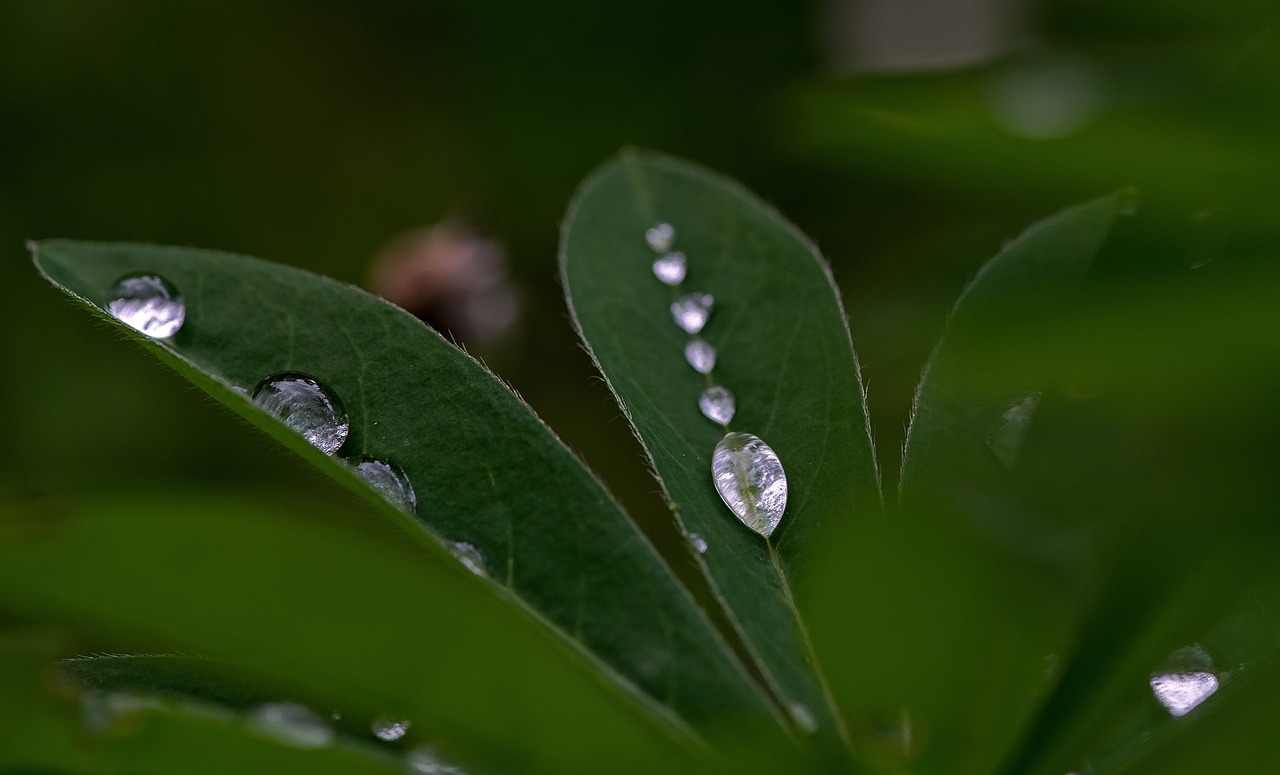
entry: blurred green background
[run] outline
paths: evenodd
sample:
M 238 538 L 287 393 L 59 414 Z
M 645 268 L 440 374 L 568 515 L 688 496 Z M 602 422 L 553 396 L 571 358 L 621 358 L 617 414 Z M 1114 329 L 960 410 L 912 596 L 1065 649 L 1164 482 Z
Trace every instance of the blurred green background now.
M 0 5 L 0 275 L 8 302 L 2 308 L 3 489 L 17 497 L 181 482 L 291 489 L 317 478 L 133 347 L 95 325 L 35 275 L 22 244 L 33 238 L 123 239 L 227 249 L 293 264 L 367 286 L 375 256 L 401 234 L 453 218 L 503 245 L 522 312 L 515 333 L 500 347 L 471 344 L 639 513 L 661 514 L 619 411 L 574 341 L 555 276 L 559 219 L 579 179 L 620 147 L 631 143 L 690 157 L 745 181 L 813 237 L 833 263 L 864 369 L 886 481 L 891 481 L 914 382 L 955 296 L 982 261 L 1032 221 L 1064 205 L 1131 184 L 1144 190 L 1141 248 L 1109 263 L 1104 272 L 1181 279 L 1229 252 L 1269 256 L 1276 239 L 1280 53 L 1273 4 L 1251 0 L 1099 2 L 825 0 L 821 2 L 409 2 L 74 2 L 15 0 Z

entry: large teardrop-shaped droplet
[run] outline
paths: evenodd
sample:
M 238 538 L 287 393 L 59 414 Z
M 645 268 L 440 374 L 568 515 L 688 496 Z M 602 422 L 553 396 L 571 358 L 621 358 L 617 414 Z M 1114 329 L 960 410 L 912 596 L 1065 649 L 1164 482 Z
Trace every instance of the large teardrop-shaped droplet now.
M 183 298 L 174 286 L 162 277 L 151 273 L 136 273 L 120 278 L 108 292 L 107 311 L 123 323 L 152 338 L 161 339 L 173 336 L 185 322 L 185 304 Z
M 777 454 L 760 438 L 749 433 L 729 432 L 715 447 L 712 464 L 713 482 L 724 503 L 747 527 L 766 537 L 772 534 L 782 519 L 787 503 L 788 487 L 785 473 Z
M 1175 651 L 1167 661 L 1165 668 L 1149 678 L 1149 685 L 1157 701 L 1174 717 L 1185 716 L 1206 700 L 1219 689 L 1219 681 L 1211 656 L 1198 644 L 1191 644 Z
M 333 454 L 343 445 L 349 433 L 348 417 L 337 398 L 312 377 L 299 372 L 282 372 L 263 379 L 253 391 L 253 403 L 281 420 L 286 426 L 300 434 L 311 444 L 326 454 Z
M 698 401 L 699 408 L 705 417 L 721 425 L 727 425 L 732 419 L 736 411 L 736 403 L 733 394 L 727 389 L 721 386 L 714 385 L 705 389 L 700 395 Z
M 714 298 L 711 294 L 703 293 L 689 293 L 678 298 L 670 307 L 674 319 L 678 326 L 688 334 L 696 334 L 700 332 L 708 321 L 714 302 Z
M 404 471 L 394 464 L 375 458 L 364 456 L 357 465 L 357 472 L 391 504 L 404 511 L 413 512 L 416 506 L 416 495 L 411 483 Z

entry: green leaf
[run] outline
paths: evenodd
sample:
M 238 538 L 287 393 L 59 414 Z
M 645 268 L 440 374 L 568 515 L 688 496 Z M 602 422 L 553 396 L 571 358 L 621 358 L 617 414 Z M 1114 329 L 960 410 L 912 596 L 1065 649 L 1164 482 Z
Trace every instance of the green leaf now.
M 1119 215 L 1132 205 L 1127 192 L 1070 208 L 1029 228 L 981 269 L 957 302 L 943 336 L 923 370 L 904 449 L 899 488 L 903 525 L 863 535 L 849 572 L 827 583 L 845 589 L 869 589 L 878 574 L 909 571 L 911 578 L 889 602 L 856 595 L 849 614 L 885 641 L 841 678 L 890 709 L 900 705 L 930 742 L 920 761 L 921 771 L 990 772 L 1007 756 L 1054 685 L 1072 625 L 1078 623 L 1088 569 L 1080 536 L 1047 523 L 1008 484 L 1054 366 L 1053 354 L 1020 347 L 1029 324 L 1062 314 Z
M 1017 349 L 1025 325 L 1059 314 L 1080 284 L 1111 229 L 1116 216 L 1132 206 L 1133 193 L 1126 192 L 1070 208 L 1031 227 L 983 266 L 956 303 L 944 334 L 925 365 L 917 389 L 902 458 L 898 491 L 905 503 L 920 493 L 967 485 L 977 476 L 989 478 L 990 471 L 1013 466 L 1037 408 L 1042 390 L 1052 367 L 1051 352 L 1037 359 Z M 1012 350 L 1021 355 L 1015 362 L 1001 357 Z
M 103 315 L 113 283 L 122 275 L 154 272 L 172 283 L 185 298 L 186 322 L 171 339 L 152 340 L 126 329 L 168 365 L 342 483 L 372 499 L 415 540 L 435 551 L 463 542 L 478 550 L 487 569 L 486 579 L 503 598 L 552 629 L 604 673 L 676 728 L 689 723 L 704 729 L 729 719 L 764 718 L 768 711 L 763 696 L 657 554 L 599 482 L 516 396 L 476 362 L 410 315 L 358 289 L 293 268 L 220 252 L 154 246 L 53 241 L 36 246 L 36 263 L 52 282 Z M 269 374 L 299 370 L 333 391 L 351 417 L 350 436 L 336 457 L 327 457 L 250 400 L 256 385 Z M 389 461 L 403 469 L 417 494 L 416 514 L 406 514 L 381 498 L 351 467 L 363 455 Z
M 245 717 L 217 706 L 146 699 L 101 699 L 98 718 L 92 717 L 88 699 L 70 695 L 54 681 L 49 663 L 55 648 L 52 640 L 0 633 L 0 714 L 6 720 L 0 729 L 0 772 L 138 773 L 142 775 L 173 773 L 341 773 L 387 775 L 405 772 L 400 753 L 336 735 L 330 744 L 310 749 L 293 748 L 251 729 Z
M 854 521 L 881 512 L 878 479 L 857 363 L 839 298 L 827 267 L 811 244 L 779 215 L 735 183 L 690 164 L 654 154 L 629 151 L 600 169 L 581 187 L 562 231 L 562 273 L 575 323 L 644 446 L 681 530 L 705 539 L 707 551 L 694 554 L 760 671 L 802 727 L 811 713 L 821 740 L 836 741 L 844 735 L 838 711 L 826 687 L 800 611 L 807 554 Z M 732 391 L 738 408 L 729 426 L 759 436 L 778 453 L 787 475 L 790 496 L 782 522 L 768 541 L 745 527 L 721 501 L 711 481 L 712 452 L 725 430 L 699 413 L 698 397 L 710 380 L 687 365 L 682 351 L 690 337 L 674 323 L 670 305 L 687 291 L 713 294 L 715 305 L 701 336 L 718 351 L 712 379 Z M 678 233 L 673 246 L 687 255 L 688 276 L 677 289 L 661 284 L 650 268 L 657 255 L 646 242 L 646 230 L 660 223 L 670 223 Z
M 294 690 L 285 699 L 300 699 L 317 708 L 341 707 L 369 719 L 382 714 L 406 719 L 452 745 L 462 763 L 511 772 L 681 771 L 702 759 L 616 684 L 585 668 L 580 658 L 536 622 L 518 616 L 461 567 L 423 561 L 422 552 L 391 534 L 337 518 L 332 506 L 302 501 L 294 508 L 209 492 L 164 494 L 127 492 L 76 503 L 52 503 L 0 515 L 0 615 L 74 625 L 93 643 L 107 637 L 133 651 L 162 647 L 240 662 Z

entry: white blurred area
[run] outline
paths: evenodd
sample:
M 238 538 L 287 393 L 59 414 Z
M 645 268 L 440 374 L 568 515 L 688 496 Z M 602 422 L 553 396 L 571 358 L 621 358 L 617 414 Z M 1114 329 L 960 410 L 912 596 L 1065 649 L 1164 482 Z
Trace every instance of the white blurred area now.
M 1024 0 L 824 0 L 822 23 L 823 43 L 831 69 L 839 74 L 936 70 L 980 64 L 1002 56 L 1027 41 L 1029 8 Z

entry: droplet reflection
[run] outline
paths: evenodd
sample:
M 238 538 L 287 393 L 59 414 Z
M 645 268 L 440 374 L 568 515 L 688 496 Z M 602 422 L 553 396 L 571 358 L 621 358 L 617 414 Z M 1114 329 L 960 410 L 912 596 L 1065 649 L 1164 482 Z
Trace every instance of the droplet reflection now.
M 183 298 L 174 286 L 159 275 L 148 273 L 135 273 L 121 278 L 113 285 L 108 294 L 107 309 L 112 315 L 126 325 L 152 338 L 160 339 L 172 337 L 181 327 L 185 320 L 185 304 Z
M 366 456 L 357 465 L 357 472 L 391 504 L 404 511 L 413 512 L 416 507 L 416 495 L 411 483 L 402 469 L 389 462 Z
M 1149 685 L 1157 701 L 1174 717 L 1184 716 L 1218 690 L 1220 681 L 1214 671 L 1211 657 L 1197 643 L 1176 650 L 1168 662 L 1167 669 L 1150 678 Z
M 698 333 L 703 329 L 707 322 L 714 304 L 714 298 L 711 294 L 703 293 L 690 293 L 680 297 L 670 307 L 673 318 L 679 327 L 687 333 L 692 335 Z
M 654 261 L 652 269 L 656 277 L 665 284 L 671 286 L 679 285 L 685 279 L 687 271 L 687 261 L 684 253 L 677 251 L 666 255 Z
M 705 417 L 721 425 L 727 425 L 732 419 L 736 410 L 736 403 L 733 394 L 723 386 L 710 386 L 701 393 L 698 402 L 699 409 Z
M 374 735 L 380 740 L 387 742 L 393 742 L 402 738 L 407 733 L 410 726 L 410 722 L 402 720 L 398 721 L 383 717 L 374 720 L 371 724 L 371 729 Z
M 461 767 L 449 763 L 442 758 L 436 749 L 430 746 L 420 746 L 410 750 L 407 754 L 405 761 L 408 770 L 416 775 L 465 775 L 465 771 Z
M 676 238 L 676 230 L 670 223 L 660 223 L 645 231 L 645 239 L 650 248 L 656 253 L 666 253 L 673 245 Z
M 695 337 L 689 340 L 684 349 L 685 360 L 697 372 L 703 374 L 709 374 L 714 368 L 718 356 L 713 346 L 703 339 Z
M 333 743 L 335 734 L 315 713 L 305 706 L 294 703 L 281 702 L 262 705 L 253 714 L 248 721 L 249 727 L 260 734 L 292 747 L 308 749 L 325 748 Z
M 450 543 L 450 549 L 455 558 L 465 567 L 474 574 L 480 576 L 487 576 L 488 572 L 485 558 L 478 548 L 469 543 L 459 541 Z
M 788 488 L 786 476 L 777 454 L 760 438 L 748 433 L 730 432 L 715 447 L 712 466 L 713 482 L 724 503 L 747 527 L 766 537 L 772 534 L 782 519 L 787 504 Z
M 301 435 L 311 444 L 326 454 L 333 455 L 346 440 L 349 430 L 348 418 L 339 401 L 314 378 L 298 372 L 282 372 L 263 379 L 254 390 L 252 399 L 255 404 L 280 420 L 288 427 Z

